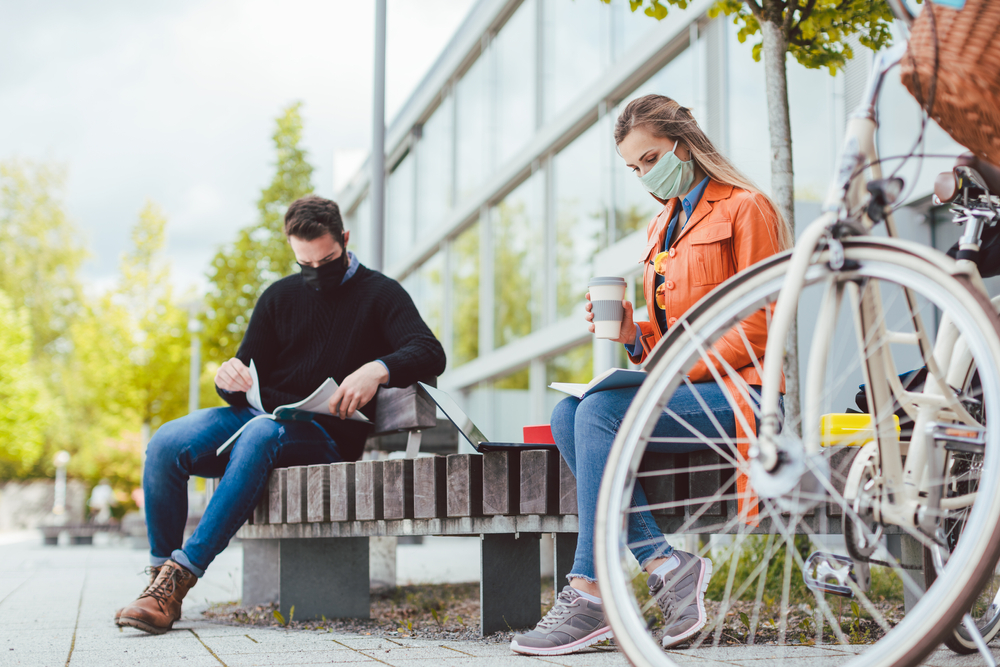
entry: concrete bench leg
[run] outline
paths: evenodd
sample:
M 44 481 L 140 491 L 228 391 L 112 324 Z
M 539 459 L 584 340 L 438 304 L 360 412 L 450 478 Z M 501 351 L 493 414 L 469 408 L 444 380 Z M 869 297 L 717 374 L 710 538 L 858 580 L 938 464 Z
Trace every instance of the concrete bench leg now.
M 577 545 L 577 533 L 556 533 L 554 541 L 554 587 L 557 595 L 562 588 L 568 584 L 566 577 L 569 574 L 575 559 L 575 553 Z
M 480 591 L 481 613 L 481 632 L 484 636 L 495 632 L 532 627 L 541 617 L 540 544 L 540 533 L 522 533 L 518 536 L 509 534 L 483 535 L 481 547 L 481 586 Z
M 899 559 L 901 565 L 918 566 L 923 565 L 923 546 L 918 540 L 908 534 L 891 534 L 886 536 L 887 547 L 890 554 Z M 924 591 L 924 572 L 919 569 L 912 569 L 907 571 L 920 588 L 920 592 L 911 591 L 909 587 L 904 584 L 904 603 L 905 611 L 909 612 L 921 598 Z
M 295 607 L 294 619 L 311 620 L 322 618 L 370 618 L 370 610 L 368 537 L 353 538 L 329 538 L 258 540 L 244 540 L 244 589 L 243 604 L 247 606 L 278 601 L 280 611 L 288 620 L 291 607 Z M 252 546 L 256 543 L 272 543 L 261 546 Z

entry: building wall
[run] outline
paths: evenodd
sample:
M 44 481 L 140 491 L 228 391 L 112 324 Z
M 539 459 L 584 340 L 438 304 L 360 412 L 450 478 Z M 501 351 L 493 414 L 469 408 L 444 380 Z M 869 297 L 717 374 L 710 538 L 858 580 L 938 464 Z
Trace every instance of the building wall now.
M 582 317 L 587 281 L 593 274 L 626 276 L 639 313 L 644 311 L 637 257 L 644 245 L 644 229 L 659 207 L 617 155 L 611 135 L 616 117 L 626 102 L 646 93 L 666 94 L 689 108 L 718 147 L 767 192 L 770 187 L 770 157 L 763 66 L 752 59 L 750 41 L 741 45 L 731 22 L 707 17 L 710 2 L 696 0 L 661 22 L 628 11 L 628 3 L 563 0 L 481 0 L 387 133 L 388 175 L 384 264 L 387 274 L 400 280 L 445 348 L 450 364 L 438 384 L 452 393 L 493 440 L 520 440 L 521 425 L 546 422 L 560 394 L 546 388 L 551 381 L 588 381 L 595 372 L 628 363 L 620 345 L 593 340 Z M 798 227 L 803 228 L 817 212 L 829 181 L 846 118 L 861 95 L 871 61 L 870 52 L 857 45 L 858 57 L 834 78 L 826 70 L 807 70 L 790 59 L 788 69 Z M 365 166 L 339 198 L 360 257 L 369 257 L 370 208 Z M 880 136 L 881 149 L 899 152 L 908 135 L 894 120 Z M 924 211 L 915 212 L 906 234 L 932 241 Z M 888 94 L 896 105 L 906 107 L 897 81 Z M 926 195 L 926 174 L 910 197 Z M 935 146 L 947 151 L 947 137 L 932 135 Z M 802 326 L 802 342 L 807 344 L 810 330 Z

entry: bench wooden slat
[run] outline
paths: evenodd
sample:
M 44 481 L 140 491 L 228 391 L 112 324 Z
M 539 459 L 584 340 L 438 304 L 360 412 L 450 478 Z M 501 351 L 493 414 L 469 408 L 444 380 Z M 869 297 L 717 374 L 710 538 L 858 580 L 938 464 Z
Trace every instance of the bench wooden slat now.
M 308 522 L 307 510 L 308 506 L 307 489 L 307 480 L 308 466 L 295 466 L 287 469 L 286 482 L 287 519 L 288 523 L 304 523 Z
M 444 518 L 447 514 L 447 464 L 445 456 L 436 456 L 421 457 L 413 460 L 414 517 L 418 519 Z
M 413 459 L 391 459 L 383 462 L 383 510 L 385 519 L 409 519 L 414 518 L 413 475 Z
M 447 456 L 447 516 L 452 517 L 477 517 L 483 515 L 483 475 L 482 456 L 478 454 L 455 454 Z
M 488 452 L 483 455 L 483 512 L 485 516 L 517 514 L 520 508 L 520 452 L 511 451 Z
M 560 515 L 577 514 L 577 492 L 576 479 L 568 464 L 561 455 L 559 458 L 559 505 L 558 512 Z
M 267 521 L 272 524 L 281 523 L 286 523 L 286 491 L 287 469 L 275 469 L 270 476 L 268 486 L 268 516 Z
M 559 505 L 559 453 L 551 450 L 526 450 L 521 453 L 520 484 L 520 514 L 557 514 Z
M 384 516 L 383 495 L 383 461 L 360 461 L 355 463 L 354 471 L 355 477 L 355 511 L 357 520 L 382 520 Z
M 308 522 L 324 522 L 330 520 L 330 465 L 308 465 L 306 480 L 306 518 Z
M 640 478 L 640 482 L 648 500 L 652 503 L 674 502 L 677 498 L 677 475 L 669 474 L 658 474 L 653 476 Z M 677 455 L 666 453 L 646 453 L 640 466 L 640 472 L 668 471 L 677 469 Z M 657 508 L 652 510 L 651 514 L 668 516 L 681 515 L 685 512 L 682 507 Z
M 334 463 L 329 466 L 330 488 L 330 521 L 352 521 L 356 519 L 355 468 L 356 463 L 350 462 Z

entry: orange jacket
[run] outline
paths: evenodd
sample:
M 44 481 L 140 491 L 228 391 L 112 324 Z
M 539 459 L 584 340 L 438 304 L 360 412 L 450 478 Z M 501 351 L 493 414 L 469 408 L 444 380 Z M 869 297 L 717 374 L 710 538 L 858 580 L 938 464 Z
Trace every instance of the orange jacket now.
M 767 199 L 758 194 L 713 180 L 709 182 L 690 218 L 670 248 L 664 279 L 666 321 L 669 328 L 692 306 L 726 279 L 779 251 L 779 220 Z M 749 385 L 761 385 L 761 379 L 754 360 L 762 366 L 767 337 L 767 314 L 762 310 L 749 316 L 742 324 L 750 349 L 736 328 L 715 342 L 714 349 Z M 662 337 L 655 313 L 655 271 L 651 262 L 663 245 L 664 236 L 679 200 L 673 198 L 647 226 L 647 244 L 640 261 L 644 263 L 644 290 L 649 318 L 649 322 L 638 322 L 642 347 L 632 358 L 633 363 L 641 363 Z M 738 403 L 749 427 L 755 429 L 754 413 L 719 361 L 714 359 L 719 374 Z M 742 473 L 737 480 L 741 511 L 746 510 L 748 518 L 756 516 L 756 501 L 744 507 L 744 500 L 753 496 Z M 692 382 L 714 381 L 713 376 L 703 360 L 688 373 Z M 737 418 L 738 449 L 746 460 L 749 436 Z

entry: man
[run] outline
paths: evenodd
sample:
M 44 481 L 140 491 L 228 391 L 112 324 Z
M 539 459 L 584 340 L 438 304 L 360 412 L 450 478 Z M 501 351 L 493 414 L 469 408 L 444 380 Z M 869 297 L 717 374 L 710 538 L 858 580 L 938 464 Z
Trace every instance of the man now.
M 402 387 L 443 372 L 446 363 L 443 349 L 421 318 L 407 293 L 397 282 L 363 266 L 346 248 L 349 239 L 336 202 L 310 195 L 291 204 L 285 216 L 285 232 L 302 271 L 276 281 L 260 297 L 236 357 L 222 364 L 215 377 L 216 388 L 229 407 L 201 410 L 161 426 L 148 445 L 143 481 L 147 525 L 151 551 L 151 582 L 138 599 L 116 612 L 115 623 L 157 634 L 165 633 L 180 616 L 182 599 L 250 515 L 266 490 L 268 477 L 273 468 L 358 460 L 369 428 L 364 422 L 346 419 L 358 410 L 373 419 L 375 393 L 379 386 Z M 248 404 L 246 392 L 251 389 L 250 360 L 258 373 L 260 397 L 265 411 L 304 399 L 330 376 L 341 385 L 328 404 L 334 416 L 318 415 L 313 422 L 254 420 L 220 456 L 215 451 L 241 427 L 259 413 Z M 187 512 L 187 481 L 191 475 L 222 478 L 194 534 L 182 545 Z

